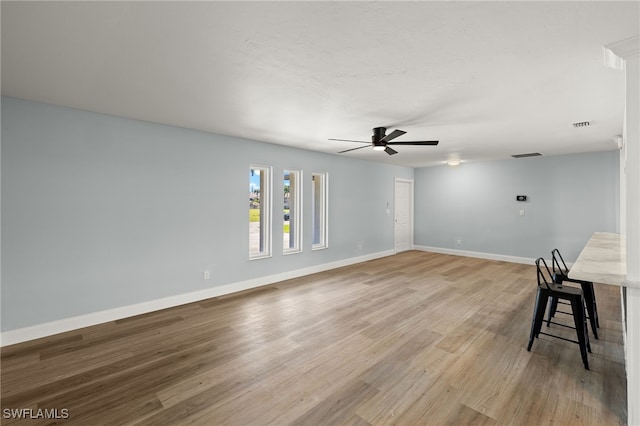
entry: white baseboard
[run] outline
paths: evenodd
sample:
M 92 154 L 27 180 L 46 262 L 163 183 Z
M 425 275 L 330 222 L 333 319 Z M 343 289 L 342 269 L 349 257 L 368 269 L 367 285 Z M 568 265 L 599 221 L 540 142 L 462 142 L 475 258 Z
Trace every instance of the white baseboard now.
M 461 250 L 444 248 L 425 246 L 414 246 L 415 250 L 460 256 L 486 259 L 490 260 L 503 261 L 514 263 L 519 263 L 524 264 L 535 265 L 535 258 L 530 258 L 505 255 Z
M 285 272 L 197 291 L 139 303 L 87 314 L 40 324 L 19 329 L 5 331 L 0 334 L 0 346 L 6 346 L 53 335 L 86 327 L 185 304 L 259 287 L 294 278 L 367 261 L 388 256 L 396 253 L 392 250 L 371 254 Z

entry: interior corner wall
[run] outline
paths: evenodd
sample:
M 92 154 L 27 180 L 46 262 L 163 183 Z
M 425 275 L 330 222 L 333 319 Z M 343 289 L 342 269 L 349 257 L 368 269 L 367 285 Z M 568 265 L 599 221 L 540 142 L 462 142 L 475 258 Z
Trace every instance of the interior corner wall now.
M 640 398 L 640 290 L 637 286 L 640 282 L 640 129 L 640 61 L 638 45 L 638 36 L 627 41 L 635 47 L 628 50 L 625 59 L 626 89 L 625 112 L 625 142 L 626 152 L 623 178 L 625 189 L 625 216 L 626 220 L 625 227 L 627 266 L 627 282 L 636 286 L 626 287 L 626 318 L 627 322 L 625 346 L 626 357 L 628 412 L 627 424 L 640 426 L 640 406 L 638 402 Z
M 386 210 L 387 202 L 393 205 L 394 177 L 413 179 L 413 169 L 190 130 L 4 97 L 2 101 L 1 206 L 2 223 L 1 320 L 4 332 L 240 282 L 393 250 L 393 218 Z M 277 231 L 282 228 L 282 215 L 273 214 L 273 257 L 249 261 L 248 197 L 250 164 L 272 165 L 276 189 L 285 169 L 303 170 L 303 253 L 283 256 L 283 239 Z M 329 173 L 329 249 L 311 251 L 311 172 Z M 283 196 L 275 189 L 272 202 L 276 211 Z M 211 280 L 203 280 L 203 270 L 210 270 Z
M 416 190 L 415 199 L 415 245 L 422 246 L 533 259 L 540 257 L 550 258 L 551 249 L 558 248 L 567 261 L 573 262 L 594 232 L 619 232 L 619 151 L 604 151 L 548 157 L 535 157 L 462 164 L 458 166 L 443 166 L 415 169 Z M 516 202 L 516 195 L 527 195 L 526 202 Z

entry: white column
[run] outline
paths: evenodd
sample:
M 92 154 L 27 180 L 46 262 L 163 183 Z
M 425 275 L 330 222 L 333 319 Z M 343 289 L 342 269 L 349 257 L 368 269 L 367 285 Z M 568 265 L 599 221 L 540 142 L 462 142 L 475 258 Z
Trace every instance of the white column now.
M 627 85 L 627 99 L 626 103 L 627 123 L 626 131 L 627 137 L 627 181 L 626 185 L 627 221 L 626 225 L 627 235 L 627 281 L 640 282 L 640 123 L 640 109 L 639 105 L 640 89 L 640 60 L 636 51 L 635 57 L 626 60 Z M 640 425 L 640 288 L 627 288 L 627 377 L 628 399 L 628 425 Z
M 625 40 L 606 46 L 606 52 L 624 60 L 624 66 L 626 74 L 626 98 L 624 128 L 624 154 L 625 161 L 619 165 L 623 171 L 621 185 L 625 192 L 624 203 L 625 212 L 621 214 L 621 231 L 626 236 L 627 246 L 627 282 L 640 283 L 640 37 L 636 36 L 630 39 Z M 640 288 L 627 287 L 627 326 L 625 351 L 626 355 L 627 384 L 628 424 L 640 426 Z

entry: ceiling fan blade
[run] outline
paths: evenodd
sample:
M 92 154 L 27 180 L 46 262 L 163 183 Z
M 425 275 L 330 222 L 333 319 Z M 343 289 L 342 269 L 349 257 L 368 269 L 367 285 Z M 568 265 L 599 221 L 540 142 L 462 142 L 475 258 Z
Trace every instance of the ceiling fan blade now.
M 339 153 L 343 153 L 356 150 L 369 147 L 369 145 L 365 146 L 363 146 L 359 147 L 346 150 L 338 152 Z
M 393 149 L 387 146 L 386 148 L 385 146 L 385 152 L 389 155 L 393 155 L 397 153 L 398 152 Z
M 388 142 L 396 138 L 405 134 L 406 132 L 401 130 L 397 130 L 397 129 L 393 131 L 388 135 L 387 135 L 380 140 L 380 142 Z
M 418 145 L 433 146 L 438 145 L 439 141 L 402 141 L 398 142 L 392 142 L 386 143 L 389 145 Z
M 362 143 L 369 144 L 372 142 L 363 141 L 351 140 L 339 139 L 335 139 L 331 138 L 327 140 L 334 141 L 352 142 Z

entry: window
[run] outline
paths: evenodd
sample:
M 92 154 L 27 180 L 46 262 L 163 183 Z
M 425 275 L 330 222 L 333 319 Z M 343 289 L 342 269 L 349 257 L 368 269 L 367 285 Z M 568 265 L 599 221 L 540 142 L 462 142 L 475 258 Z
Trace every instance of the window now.
M 301 234 L 300 230 L 301 218 L 301 183 L 301 171 L 291 170 L 284 170 L 283 188 L 284 192 L 283 221 L 283 254 L 297 253 L 301 251 Z
M 318 249 L 327 248 L 328 244 L 327 220 L 328 206 L 327 198 L 328 188 L 328 173 L 312 173 L 312 236 L 313 234 L 312 246 L 313 250 Z
M 270 188 L 271 188 L 271 167 L 250 165 L 249 188 L 250 188 L 249 199 L 249 251 L 250 259 L 255 259 L 267 257 L 271 256 L 271 222 L 270 218 L 271 204 Z

